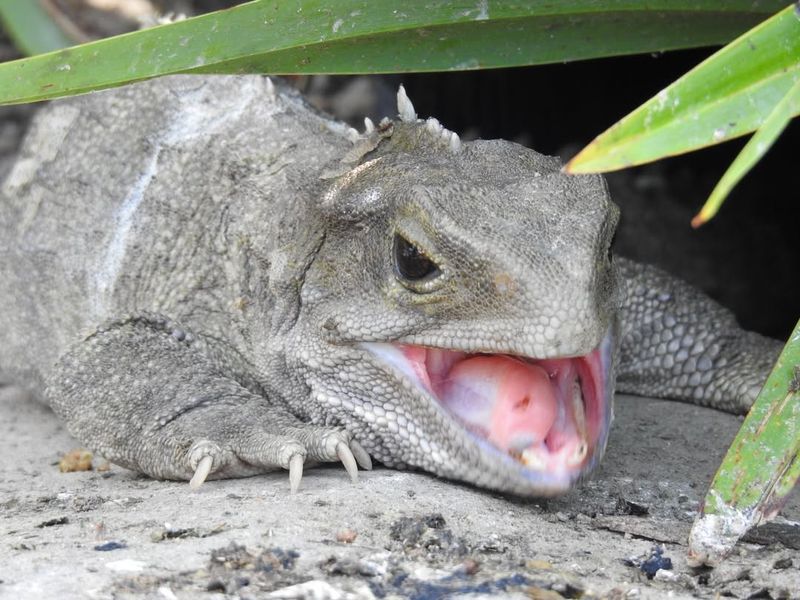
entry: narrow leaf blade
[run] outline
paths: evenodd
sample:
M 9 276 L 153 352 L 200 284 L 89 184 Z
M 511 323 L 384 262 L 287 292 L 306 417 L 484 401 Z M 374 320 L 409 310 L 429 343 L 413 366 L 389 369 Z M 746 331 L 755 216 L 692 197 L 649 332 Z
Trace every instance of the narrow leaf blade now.
M 16 0 L 0 0 L 0 24 L 7 33 L 16 47 L 26 55 L 34 55 L 51 52 L 71 45 L 75 42 L 67 36 L 44 9 L 38 0 L 27 0 L 23 2 Z
M 706 496 L 703 513 L 694 523 L 689 540 L 689 559 L 696 564 L 718 564 L 733 548 L 736 542 L 751 528 L 773 517 L 782 505 L 800 477 L 800 325 L 799 321 L 721 465 Z
M 778 138 L 790 121 L 793 115 L 800 113 L 800 78 L 783 98 L 738 155 L 717 184 L 699 213 L 692 220 L 692 226 L 696 228 L 710 220 L 717 212 L 731 190 L 764 155 Z
M 566 0 L 556 3 L 520 3 L 507 0 L 489 0 L 467 7 L 443 0 L 399 5 L 388 0 L 340 0 L 332 3 L 319 0 L 257 0 L 233 8 L 36 57 L 0 65 L 0 104 L 36 101 L 102 89 L 171 73 L 373 73 L 468 69 L 537 64 L 638 52 L 657 51 L 723 42 L 750 26 L 767 12 L 783 4 L 778 0 L 755 3 L 748 0 L 733 0 L 722 5 L 711 0 L 679 1 L 655 0 L 644 7 L 636 0 L 616 0 L 601 6 L 594 0 Z
M 579 153 L 567 166 L 567 172 L 580 173 L 611 171 L 690 151 L 740 136 L 757 129 L 800 78 L 800 16 L 792 5 L 729 44 L 607 130 Z

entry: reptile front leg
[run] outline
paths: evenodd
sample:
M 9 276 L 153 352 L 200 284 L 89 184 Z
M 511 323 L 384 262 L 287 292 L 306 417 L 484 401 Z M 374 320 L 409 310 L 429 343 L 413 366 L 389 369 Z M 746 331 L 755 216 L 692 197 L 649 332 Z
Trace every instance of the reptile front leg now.
M 732 313 L 686 283 L 652 266 L 638 264 L 618 257 L 615 261 L 621 275 L 620 280 L 626 298 L 621 309 L 622 334 L 617 387 L 618 391 L 687 401 L 735 413 L 744 413 L 750 408 L 779 354 L 782 346 L 780 342 L 740 328 Z
M 46 398 L 75 437 L 116 464 L 162 479 L 190 480 L 194 488 L 208 478 L 240 477 L 277 469 L 289 469 L 292 491 L 298 487 L 305 461 L 325 462 L 341 460 L 353 479 L 357 477 L 356 457 L 363 467 L 370 468 L 370 457 L 344 430 L 303 423 L 285 409 L 258 392 L 257 385 L 240 374 L 238 382 L 230 355 L 167 319 L 152 315 L 120 319 L 94 332 L 61 357 L 48 380 Z

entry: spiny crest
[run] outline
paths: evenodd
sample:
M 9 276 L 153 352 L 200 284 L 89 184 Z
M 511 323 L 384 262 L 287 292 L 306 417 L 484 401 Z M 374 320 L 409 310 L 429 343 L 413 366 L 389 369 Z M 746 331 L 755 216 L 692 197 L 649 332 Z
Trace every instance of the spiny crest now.
M 373 122 L 369 117 L 365 117 L 364 119 L 364 123 L 365 127 L 364 135 L 371 135 L 375 130 L 375 126 Z
M 397 107 L 399 116 L 402 121 L 411 123 L 417 121 L 417 115 L 412 103 L 407 95 L 402 83 L 399 87 L 397 94 Z
M 424 132 L 428 135 L 431 141 L 436 143 L 445 145 L 451 152 L 458 153 L 461 149 L 461 142 L 459 136 L 454 132 L 448 130 L 442 126 L 438 120 L 432 117 L 424 121 L 418 119 L 414 107 L 405 90 L 401 83 L 397 93 L 397 105 L 398 113 L 401 123 L 418 124 L 424 128 Z
M 392 145 L 396 143 L 404 149 L 415 148 L 433 148 L 437 150 L 443 149 L 453 153 L 459 153 L 462 148 L 461 140 L 457 134 L 443 127 L 439 121 L 432 117 L 426 120 L 418 119 L 416 112 L 402 85 L 400 85 L 397 94 L 397 103 L 399 119 L 394 121 L 385 116 L 377 125 L 369 118 L 364 118 L 364 130 L 361 135 L 354 129 L 348 127 L 345 133 L 353 143 L 353 148 L 343 156 L 338 167 L 327 170 L 323 175 L 323 179 L 338 177 L 350 169 L 368 154 L 384 143 Z

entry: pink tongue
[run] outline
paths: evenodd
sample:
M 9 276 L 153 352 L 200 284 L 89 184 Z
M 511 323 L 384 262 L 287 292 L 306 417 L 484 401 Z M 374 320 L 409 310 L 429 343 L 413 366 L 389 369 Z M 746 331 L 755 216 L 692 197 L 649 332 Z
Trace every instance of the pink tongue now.
M 475 427 L 486 431 L 488 440 L 501 449 L 521 451 L 529 446 L 543 442 L 556 420 L 558 409 L 553 387 L 547 374 L 541 367 L 524 363 L 506 356 L 479 356 L 458 362 L 448 374 L 440 396 L 445 404 L 463 420 Z

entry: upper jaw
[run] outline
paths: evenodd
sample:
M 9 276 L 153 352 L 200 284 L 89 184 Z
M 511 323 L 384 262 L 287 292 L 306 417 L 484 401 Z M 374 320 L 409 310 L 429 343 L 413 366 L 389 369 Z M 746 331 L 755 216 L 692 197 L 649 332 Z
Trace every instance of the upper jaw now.
M 584 356 L 545 359 L 501 353 L 465 353 L 454 350 L 402 343 L 363 342 L 359 344 L 370 360 L 392 376 L 411 384 L 411 389 L 437 408 L 442 419 L 456 425 L 461 444 L 477 449 L 480 465 L 446 464 L 432 470 L 429 465 L 419 465 L 443 475 L 524 495 L 553 495 L 566 491 L 597 464 L 604 450 L 612 414 L 614 338 L 610 328 L 600 343 Z M 471 475 L 477 468 L 494 472 L 477 480 Z M 473 462 L 477 452 L 464 452 L 464 459 Z M 462 456 L 448 457 L 451 462 L 459 462 Z

